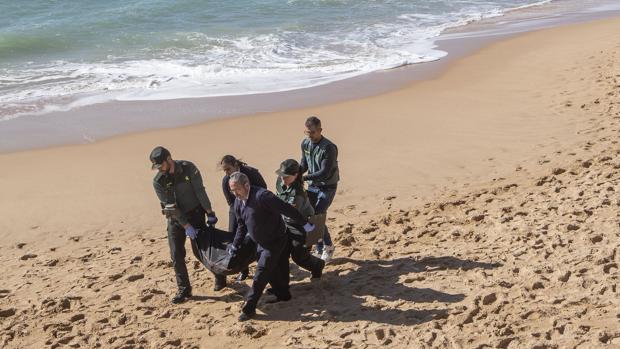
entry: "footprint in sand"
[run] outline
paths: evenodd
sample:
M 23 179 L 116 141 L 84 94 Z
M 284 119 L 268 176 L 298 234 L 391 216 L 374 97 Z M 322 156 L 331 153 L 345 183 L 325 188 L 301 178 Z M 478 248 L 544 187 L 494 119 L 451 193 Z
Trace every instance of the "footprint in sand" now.
M 485 305 L 489 305 L 493 303 L 497 300 L 497 295 L 494 293 L 489 293 L 482 298 L 482 304 Z
M 558 277 L 558 280 L 565 283 L 566 282 L 567 282 L 572 274 L 570 271 L 567 271 L 563 273 Z
M 135 274 L 127 277 L 127 281 L 132 282 L 139 280 L 144 278 L 144 274 Z
M 59 261 L 58 259 L 52 259 L 47 261 L 43 264 L 44 266 L 53 267 L 57 265 Z
M 16 314 L 16 309 L 14 308 L 10 308 L 6 309 L 0 309 L 0 318 L 5 318 L 10 317 Z
M 76 322 L 80 321 L 85 319 L 85 315 L 83 314 L 76 314 L 72 316 L 71 316 L 69 320 L 69 321 L 73 323 Z
M 149 295 L 146 295 L 139 297 L 140 302 L 146 302 L 150 300 L 155 296 L 151 294 L 147 294 Z
M 108 279 L 111 281 L 115 281 L 123 277 L 123 273 L 119 273 L 115 274 L 108 276 Z
M 22 256 L 21 255 L 20 260 L 25 260 L 23 261 L 27 260 L 32 259 L 39 257 L 35 254 L 26 254 Z
M 610 263 L 606 265 L 603 268 L 604 273 L 608 274 L 612 274 L 617 272 L 618 270 L 618 264 L 616 263 Z
M 598 243 L 602 241 L 603 241 L 603 236 L 601 235 L 596 235 L 592 237 L 591 236 L 590 241 L 594 244 Z

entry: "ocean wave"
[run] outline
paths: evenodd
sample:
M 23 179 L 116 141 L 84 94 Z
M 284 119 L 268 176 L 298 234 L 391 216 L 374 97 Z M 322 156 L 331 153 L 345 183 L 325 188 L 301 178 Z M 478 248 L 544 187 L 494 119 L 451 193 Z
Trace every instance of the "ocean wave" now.
M 26 64 L 7 64 L 0 72 L 0 120 L 7 120 L 18 115 L 60 110 L 111 100 L 148 100 L 235 95 L 276 92 L 321 85 L 375 71 L 440 59 L 447 54 L 436 49 L 434 41 L 444 30 L 491 17 L 500 16 L 507 11 L 548 3 L 548 0 L 516 7 L 502 7 L 492 2 L 484 3 L 480 2 L 438 13 L 403 12 L 386 20 L 333 25 L 329 30 L 313 24 L 311 28 L 307 24 L 266 30 L 257 30 L 258 34 L 244 35 L 222 32 L 218 36 L 201 32 L 168 32 L 137 50 L 130 49 L 135 43 L 144 39 L 144 33 L 115 39 L 122 48 L 106 54 L 103 59 L 56 60 Z M 332 3 L 347 4 L 345 0 L 333 0 Z M 378 6 L 390 1 L 376 1 Z

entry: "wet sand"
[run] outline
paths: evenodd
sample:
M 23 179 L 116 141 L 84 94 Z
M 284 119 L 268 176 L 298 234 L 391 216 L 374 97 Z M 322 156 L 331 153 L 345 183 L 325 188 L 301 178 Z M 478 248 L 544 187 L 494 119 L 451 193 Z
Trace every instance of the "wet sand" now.
M 186 126 L 224 118 L 312 107 L 374 96 L 406 87 L 417 81 L 435 78 L 454 62 L 492 43 L 514 37 L 523 33 L 562 25 L 573 24 L 620 16 L 620 6 L 605 0 L 591 0 L 587 2 L 571 0 L 557 2 L 510 11 L 503 16 L 490 18 L 447 30 L 436 38 L 437 49 L 446 52 L 448 56 L 435 61 L 402 66 L 397 68 L 373 72 L 324 85 L 288 91 L 247 95 L 143 101 L 112 101 L 94 104 L 82 100 L 62 101 L 61 105 L 72 103 L 83 106 L 65 110 L 58 110 L 40 115 L 23 116 L 0 123 L 0 153 L 4 153 L 62 145 L 91 143 L 115 136 L 152 130 Z M 86 98 L 101 101 L 104 96 L 91 96 Z

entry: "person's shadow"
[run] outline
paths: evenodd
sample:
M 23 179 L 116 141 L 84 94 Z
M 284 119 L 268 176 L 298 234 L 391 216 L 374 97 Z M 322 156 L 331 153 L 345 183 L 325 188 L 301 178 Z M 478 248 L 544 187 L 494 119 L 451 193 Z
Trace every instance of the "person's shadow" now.
M 288 302 L 258 306 L 266 315 L 258 315 L 256 320 L 313 321 L 325 321 L 349 322 L 364 320 L 379 323 L 405 325 L 413 325 L 448 316 L 447 309 L 438 308 L 436 304 L 427 309 L 420 309 L 419 303 L 453 303 L 462 301 L 466 296 L 460 293 L 452 294 L 425 287 L 416 287 L 416 284 L 424 284 L 424 276 L 420 273 L 441 270 L 458 269 L 465 270 L 498 268 L 501 264 L 463 260 L 453 257 L 429 257 L 418 260 L 410 258 L 402 258 L 391 260 L 359 260 L 347 258 L 333 259 L 332 264 L 343 265 L 349 263 L 354 265 L 349 268 L 324 274 L 322 280 L 318 282 L 292 284 L 291 291 L 294 298 Z

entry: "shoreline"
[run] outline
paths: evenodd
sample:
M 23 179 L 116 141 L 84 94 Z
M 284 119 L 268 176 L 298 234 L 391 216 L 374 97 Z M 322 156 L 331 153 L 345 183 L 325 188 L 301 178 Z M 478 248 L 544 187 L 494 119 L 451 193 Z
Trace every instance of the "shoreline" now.
M 203 124 L 115 136 L 95 143 L 54 147 L 11 153 L 0 154 L 0 161 L 9 165 L 0 175 L 0 184 L 7 189 L 0 203 L 0 209 L 8 213 L 0 223 L 0 238 L 21 236 L 24 230 L 35 234 L 66 231 L 68 225 L 79 231 L 96 232 L 109 226 L 116 228 L 136 219 L 139 226 L 155 227 L 161 219 L 154 208 L 150 179 L 153 175 L 148 164 L 148 154 L 155 145 L 168 146 L 174 158 L 194 161 L 201 170 L 215 207 L 225 207 L 219 192 L 221 175 L 215 166 L 223 154 L 233 154 L 260 169 L 268 183 L 273 183 L 275 168 L 284 158 L 299 158 L 299 143 L 303 137 L 303 122 L 309 114 L 319 115 L 324 123 L 325 135 L 339 144 L 343 179 L 334 208 L 341 209 L 351 202 L 371 213 L 381 209 L 372 204 L 375 200 L 401 192 L 402 201 L 410 205 L 452 183 L 466 182 L 473 185 L 504 176 L 526 160 L 556 145 L 574 141 L 577 127 L 587 121 L 575 116 L 567 119 L 562 115 L 567 98 L 558 94 L 551 77 L 546 78 L 547 70 L 557 72 L 575 53 L 565 56 L 550 52 L 551 61 L 542 61 L 537 53 L 567 40 L 564 35 L 596 35 L 596 28 L 606 28 L 620 19 L 611 19 L 538 31 L 495 43 L 454 63 L 440 76 L 380 95 L 304 109 L 214 120 Z M 407 181 L 394 180 L 388 169 L 395 167 L 407 175 Z M 97 202 L 104 210 L 86 208 L 82 202 Z M 574 49 L 565 42 L 567 52 Z M 542 98 L 540 88 L 549 96 Z
M 401 89 L 421 81 L 431 80 L 441 75 L 454 62 L 494 43 L 538 30 L 620 16 L 620 9 L 600 12 L 568 12 L 556 18 L 550 13 L 544 13 L 540 18 L 530 14 L 524 18 L 496 17 L 449 30 L 436 39 L 437 49 L 448 52 L 447 56 L 438 60 L 369 73 L 319 86 L 280 92 L 234 96 L 189 98 L 146 101 L 113 101 L 79 107 L 66 111 L 51 112 L 40 115 L 23 116 L 0 123 L 0 154 L 67 145 L 92 143 L 117 136 L 170 128 L 176 128 L 207 123 L 215 120 L 317 107 L 370 97 Z M 526 8 L 538 14 L 541 7 Z M 493 23 L 501 18 L 501 23 Z M 523 10 L 514 10 L 517 14 Z

